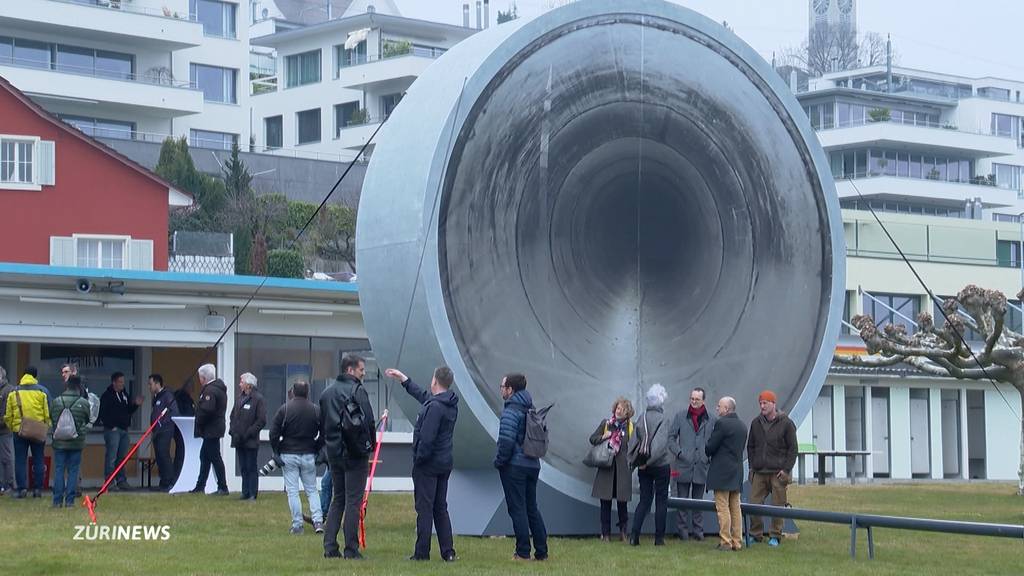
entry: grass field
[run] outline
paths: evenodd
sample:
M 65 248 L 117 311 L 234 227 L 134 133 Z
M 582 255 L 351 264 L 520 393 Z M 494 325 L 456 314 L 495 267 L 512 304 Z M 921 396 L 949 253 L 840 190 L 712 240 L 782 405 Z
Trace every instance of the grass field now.
M 289 517 L 283 493 L 264 493 L 256 503 L 210 496 L 119 493 L 102 497 L 99 511 L 100 525 L 169 525 L 169 541 L 74 541 L 75 526 L 89 523 L 85 509 L 50 509 L 48 494 L 42 500 L 0 498 L 0 565 L 5 574 L 24 576 L 31 574 L 531 574 L 647 575 L 684 573 L 717 574 L 947 574 L 1024 574 L 1024 542 L 1005 539 L 877 529 L 875 561 L 868 561 L 862 531 L 859 559 L 849 559 L 849 528 L 844 526 L 800 523 L 800 537 L 772 550 L 762 544 L 738 553 L 716 552 L 714 537 L 702 543 L 671 541 L 668 546 L 655 548 L 648 537 L 638 549 L 619 543 L 603 543 L 594 538 L 552 538 L 548 563 L 512 563 L 513 540 L 505 538 L 456 537 L 459 562 L 451 566 L 440 562 L 435 546 L 431 563 L 409 563 L 414 535 L 414 516 L 410 494 L 381 494 L 372 496 L 368 524 L 367 561 L 357 562 L 323 559 L 321 540 L 309 530 L 302 536 L 288 535 Z M 1015 497 L 1009 484 L 945 484 L 838 486 L 792 486 L 790 499 L 796 507 L 1017 524 L 1024 522 L 1024 498 Z

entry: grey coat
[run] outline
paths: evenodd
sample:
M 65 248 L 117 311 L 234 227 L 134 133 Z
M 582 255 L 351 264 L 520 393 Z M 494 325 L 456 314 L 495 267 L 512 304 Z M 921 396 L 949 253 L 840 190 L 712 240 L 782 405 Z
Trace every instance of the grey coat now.
M 650 468 L 661 467 L 670 465 L 674 458 L 673 454 L 669 452 L 668 431 L 670 423 L 665 421 L 663 407 L 647 407 L 646 412 L 638 418 L 635 423 L 636 443 L 630 449 L 631 454 L 644 440 L 650 432 L 652 436 L 650 446 L 651 454 L 646 466 Z M 648 428 L 644 427 L 645 416 Z
M 592 497 L 604 500 L 630 501 L 632 494 L 632 476 L 628 461 L 629 445 L 635 434 L 635 429 L 633 435 L 628 435 L 623 441 L 618 452 L 615 457 L 611 468 L 597 468 L 592 491 Z M 608 420 L 603 420 L 589 439 L 592 446 L 602 443 Z M 633 429 L 632 424 L 626 430 Z
M 699 420 L 699 429 L 695 432 L 687 410 L 683 410 L 674 416 L 669 432 L 669 449 L 675 457 L 672 468 L 678 472 L 676 481 L 682 483 L 706 484 L 709 465 L 710 461 L 705 452 L 705 448 L 715 422 L 708 413 Z

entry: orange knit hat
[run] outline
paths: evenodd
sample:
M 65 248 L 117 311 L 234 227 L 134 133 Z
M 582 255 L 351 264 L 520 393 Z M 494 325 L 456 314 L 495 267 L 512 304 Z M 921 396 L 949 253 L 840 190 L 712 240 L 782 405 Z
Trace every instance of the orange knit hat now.
M 758 402 L 764 401 L 768 401 L 773 403 L 777 403 L 777 398 L 774 392 L 769 390 L 765 390 L 760 393 L 758 397 Z

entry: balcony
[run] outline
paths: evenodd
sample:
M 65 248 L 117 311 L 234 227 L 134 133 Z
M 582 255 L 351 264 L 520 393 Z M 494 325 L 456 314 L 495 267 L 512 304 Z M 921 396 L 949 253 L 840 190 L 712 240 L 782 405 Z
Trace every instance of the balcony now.
M 999 188 L 988 184 L 980 184 L 981 180 L 957 182 L 883 175 L 875 176 L 865 174 L 852 178 L 836 178 L 836 192 L 841 199 L 860 197 L 899 200 L 928 200 L 962 208 L 965 200 L 980 197 L 986 208 L 995 208 L 1016 205 L 1020 191 Z
M 164 0 L 159 7 L 153 2 L 140 0 L 19 0 L 3 2 L 3 9 L 0 13 L 0 26 L 40 33 L 56 38 L 65 36 L 90 40 L 119 43 L 127 47 L 142 47 L 161 50 L 174 50 L 198 46 L 203 42 L 203 26 L 190 17 L 187 2 L 180 0 Z
M 408 52 L 376 59 L 368 59 L 352 65 L 343 66 L 337 69 L 337 81 L 345 88 L 358 90 L 371 88 L 376 84 L 391 82 L 398 80 L 412 80 L 418 77 L 435 61 L 440 54 L 412 50 Z
M 948 220 L 940 223 L 936 217 L 906 215 L 880 214 L 886 228 L 898 244 L 906 257 L 912 261 L 997 267 L 1007 267 L 1011 264 L 997 256 L 997 245 L 999 240 L 1019 241 L 1019 230 L 1017 224 L 999 224 L 978 220 Z M 900 260 L 901 256 L 885 232 L 872 217 L 864 212 L 843 210 L 844 234 L 848 257 Z
M 175 82 L 163 74 L 124 74 L 116 75 L 112 72 L 61 65 L 55 69 L 45 62 L 3 57 L 0 61 L 0 74 L 20 90 L 35 99 L 52 100 L 93 105 L 114 105 L 120 108 L 161 117 L 173 117 L 203 112 L 203 92 L 192 88 L 188 83 Z
M 1012 155 L 1019 153 L 1015 141 L 1011 138 L 967 131 L 951 126 L 924 125 L 885 121 L 879 121 L 821 129 L 817 133 L 821 145 L 828 151 L 869 146 L 925 149 L 936 154 L 946 154 L 967 157 L 975 159 Z
M 336 140 L 342 148 L 357 150 L 361 148 L 371 137 L 383 121 L 383 118 L 374 118 L 370 117 L 363 122 L 355 124 L 350 124 L 344 128 L 342 128 L 336 136 Z

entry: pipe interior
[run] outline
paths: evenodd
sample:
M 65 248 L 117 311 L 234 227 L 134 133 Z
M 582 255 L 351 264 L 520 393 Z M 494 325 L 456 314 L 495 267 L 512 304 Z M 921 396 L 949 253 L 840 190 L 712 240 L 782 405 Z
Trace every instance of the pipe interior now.
M 551 442 L 549 461 L 583 480 L 593 475 L 579 465 L 590 434 L 620 395 L 631 399 L 640 413 L 644 390 L 658 382 L 669 390 L 668 413 L 685 407 L 691 386 L 705 387 L 710 411 L 720 395 L 736 396 L 743 419 L 755 415 L 757 391 L 771 387 L 785 409 L 796 401 L 815 359 L 829 309 L 831 256 L 826 210 L 809 152 L 769 89 L 707 38 L 676 24 L 626 16 L 589 20 L 540 38 L 508 64 L 473 105 L 455 143 L 443 188 L 438 230 L 442 288 L 457 344 L 475 382 L 497 414 L 502 407 L 497 386 L 505 372 L 524 372 L 537 405 L 557 404 L 549 419 Z

